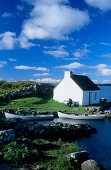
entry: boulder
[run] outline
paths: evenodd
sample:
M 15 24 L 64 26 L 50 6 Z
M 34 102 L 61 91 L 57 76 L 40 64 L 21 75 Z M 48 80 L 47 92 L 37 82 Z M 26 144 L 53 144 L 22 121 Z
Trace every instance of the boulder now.
M 72 159 L 71 160 L 73 159 L 75 161 L 79 163 L 83 163 L 85 161 L 89 159 L 89 155 L 87 151 L 81 151 L 77 152 L 71 153 L 67 155 L 66 155 L 68 160 Z
M 111 111 L 105 111 L 105 114 L 108 119 L 111 119 Z
M 103 168 L 94 160 L 88 160 L 84 162 L 81 164 L 81 170 L 103 170 L 105 168 Z

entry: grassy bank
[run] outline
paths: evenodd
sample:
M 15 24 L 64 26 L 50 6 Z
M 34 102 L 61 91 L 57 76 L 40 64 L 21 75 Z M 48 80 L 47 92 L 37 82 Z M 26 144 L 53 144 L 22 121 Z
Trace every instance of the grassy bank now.
M 54 170 L 69 170 L 71 167 L 72 169 L 72 167 L 71 163 L 68 162 L 66 156 L 64 155 L 66 155 L 73 152 L 77 152 L 81 150 L 82 149 L 77 146 L 73 144 L 69 143 L 65 143 L 60 140 L 59 140 L 56 142 L 51 143 L 54 145 L 54 149 L 53 147 L 49 150 L 44 151 L 44 152 L 47 158 L 48 156 L 50 159 L 43 160 L 40 164 L 42 167 L 48 169 L 50 167 Z
M 31 169 L 35 169 L 35 167 L 34 165 L 37 160 L 38 165 L 42 168 L 48 169 L 51 168 L 54 170 L 67 170 L 72 169 L 72 166 L 75 170 L 77 169 L 73 167 L 70 162 L 67 161 L 66 155 L 70 153 L 79 151 L 82 149 L 77 146 L 73 144 L 66 142 L 62 142 L 59 138 L 59 140 L 55 142 L 51 142 L 39 139 L 36 139 L 32 141 L 28 142 L 28 146 L 26 142 L 30 140 L 22 141 L 22 139 L 18 139 L 18 140 L 11 142 L 10 143 L 5 145 L 1 145 L 1 147 L 0 148 L 3 154 L 3 159 L 4 163 L 8 163 L 12 166 L 17 167 L 31 167 Z M 35 154 L 38 149 L 41 154 L 40 155 Z M 10 149 L 10 153 L 9 151 Z
M 40 111 L 55 110 L 53 111 L 65 110 L 67 112 L 85 112 L 85 107 L 74 107 L 76 106 L 69 107 L 65 104 L 60 103 L 55 101 L 51 98 L 42 98 L 34 97 L 31 97 L 27 98 L 23 98 L 14 100 L 10 100 L 12 101 L 8 104 L 4 106 L 0 106 L 0 110 L 6 109 L 10 109 L 25 108 L 34 108 L 39 111 Z

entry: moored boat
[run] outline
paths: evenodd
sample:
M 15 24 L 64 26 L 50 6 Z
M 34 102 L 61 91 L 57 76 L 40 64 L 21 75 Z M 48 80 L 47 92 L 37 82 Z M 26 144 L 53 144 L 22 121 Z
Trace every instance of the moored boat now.
M 20 118 L 26 120 L 52 120 L 54 116 L 52 115 L 34 115 L 36 116 L 32 115 L 28 115 L 16 114 L 9 113 L 5 112 L 5 117 L 10 119 L 13 118 Z
M 105 114 L 97 115 L 91 115 L 83 114 L 85 115 L 75 114 L 70 114 L 59 112 L 58 113 L 58 117 L 61 118 L 73 119 L 80 120 L 100 120 L 105 119 Z

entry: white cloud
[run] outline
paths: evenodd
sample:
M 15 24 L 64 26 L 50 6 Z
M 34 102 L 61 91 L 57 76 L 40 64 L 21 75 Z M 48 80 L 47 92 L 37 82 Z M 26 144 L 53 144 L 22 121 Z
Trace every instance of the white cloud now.
M 49 69 L 42 67 L 35 67 L 20 65 L 22 66 L 15 66 L 15 69 L 26 70 L 32 70 L 45 71 L 49 71 Z
M 102 43 L 99 44 L 107 46 L 111 46 L 111 43 L 100 42 Z
M 95 79 L 91 81 L 95 82 L 93 83 L 98 83 L 99 81 Z
M 51 74 L 48 73 L 44 73 L 40 74 L 33 74 L 33 76 L 47 76 Z
M 111 80 L 103 80 L 102 82 L 103 84 L 107 84 L 110 83 L 111 85 Z
M 64 60 L 78 60 L 80 58 L 64 58 Z
M 99 76 L 111 76 L 111 69 L 103 68 L 105 69 L 98 69 L 96 74 Z
M 26 37 L 22 36 L 22 33 L 18 39 L 20 43 L 20 45 L 22 48 L 29 49 L 31 47 L 35 46 L 37 45 L 33 43 L 28 41 L 28 39 Z
M 95 79 L 91 81 L 95 82 L 93 83 L 100 84 L 111 84 L 111 80 L 104 80 L 100 81 Z
M 5 12 L 0 16 L 4 18 L 14 17 L 15 16 L 11 13 Z
M 111 58 L 111 53 L 106 53 L 108 54 L 103 54 L 98 57 L 102 57 Z
M 27 39 L 29 40 L 40 39 L 55 39 L 59 40 L 63 39 L 67 39 L 67 35 L 68 35 L 72 32 L 79 30 L 83 27 L 89 23 L 90 19 L 88 14 L 86 11 L 82 11 L 78 9 L 74 9 L 65 2 L 69 2 L 65 0 L 50 0 L 52 1 L 46 0 L 36 0 L 32 2 L 32 3 L 34 7 L 30 14 L 30 18 L 25 21 L 22 28 L 23 28 L 22 31 L 21 35 Z
M 0 34 L 0 50 L 9 49 L 9 50 L 13 49 L 17 41 L 16 36 L 16 34 L 12 32 L 6 32 L 2 34 Z
M 7 62 L 5 61 L 0 61 L 0 68 L 1 68 L 7 64 Z
M 88 3 L 90 6 L 98 8 L 101 10 L 106 11 L 111 9 L 111 0 L 85 0 L 87 4 Z
M 48 54 L 53 56 L 57 58 L 64 58 L 69 56 L 69 54 L 66 50 L 64 45 L 61 45 L 57 47 L 54 46 L 50 48 L 52 49 L 56 49 L 54 50 L 44 51 L 45 54 Z M 45 48 L 46 48 L 46 47 L 45 46 Z
M 86 57 L 89 52 L 90 51 L 86 48 L 89 47 L 85 44 L 83 48 L 81 49 L 74 50 L 76 51 L 73 53 L 74 57 L 79 58 Z
M 8 60 L 12 62 L 15 62 L 17 60 L 13 58 L 9 58 Z
M 86 65 L 78 63 L 79 62 L 75 62 L 68 65 L 63 65 L 54 67 L 57 68 L 62 68 L 71 69 L 75 69 L 86 68 Z
M 88 66 L 88 68 L 95 69 L 100 69 L 111 68 L 111 66 L 104 64 L 99 64 L 95 66 Z
M 41 83 L 57 83 L 61 80 L 57 80 L 52 78 L 44 78 L 42 79 L 38 79 L 34 80 L 32 79 L 30 80 L 35 81 Z
M 99 64 L 95 66 L 90 66 L 82 64 L 77 62 L 73 62 L 73 63 L 66 65 L 57 66 L 54 68 L 60 68 L 73 69 L 82 69 L 80 68 L 89 69 L 103 70 L 108 70 L 109 69 L 110 71 L 111 67 L 110 65 L 103 64 Z

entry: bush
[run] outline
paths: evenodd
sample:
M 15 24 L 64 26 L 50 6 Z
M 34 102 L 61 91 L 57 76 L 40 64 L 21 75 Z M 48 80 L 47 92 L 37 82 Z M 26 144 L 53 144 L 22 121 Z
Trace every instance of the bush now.
M 13 142 L 12 142 L 4 146 L 3 147 L 2 151 L 4 156 L 4 160 L 12 163 L 18 164 L 19 163 L 23 163 L 23 161 L 27 158 L 29 154 L 28 149 L 24 144 L 19 144 L 15 141 Z

